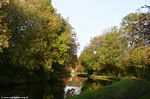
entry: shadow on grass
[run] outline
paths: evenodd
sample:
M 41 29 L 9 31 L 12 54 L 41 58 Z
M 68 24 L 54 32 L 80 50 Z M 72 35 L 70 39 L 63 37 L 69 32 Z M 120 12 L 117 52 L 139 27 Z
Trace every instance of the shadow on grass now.
M 149 95 L 150 85 L 150 81 L 148 80 L 133 79 L 129 78 L 125 78 L 111 85 L 106 86 L 98 89 L 96 90 L 92 90 L 84 92 L 81 94 L 77 96 L 68 98 L 69 99 L 150 99 Z

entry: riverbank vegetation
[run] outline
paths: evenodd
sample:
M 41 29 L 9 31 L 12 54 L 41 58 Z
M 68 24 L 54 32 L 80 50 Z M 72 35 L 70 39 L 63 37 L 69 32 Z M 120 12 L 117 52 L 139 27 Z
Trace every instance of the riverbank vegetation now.
M 65 72 L 67 72 L 67 66 L 74 66 L 77 59 L 76 55 L 77 49 L 77 45 L 76 34 L 70 24 L 64 19 L 56 11 L 52 6 L 50 0 L 35 0 L 37 1 L 31 0 L 2 0 L 0 3 L 0 40 L 0 83 L 13 83 L 41 81 L 50 79 L 53 76 L 65 76 Z
M 77 96 L 71 97 L 66 99 L 149 99 L 150 95 L 150 82 L 149 80 L 133 79 L 129 78 L 125 78 L 117 82 L 110 85 L 104 86 L 106 87 L 101 87 L 95 90 L 89 90 Z
M 150 21 L 150 10 L 149 6 L 144 6 L 141 8 L 144 8 L 148 9 L 148 12 L 140 12 L 140 11 L 133 13 L 131 13 L 124 17 L 119 27 L 113 27 L 107 30 L 101 35 L 94 37 L 91 41 L 84 49 L 81 53 L 80 57 L 79 58 L 81 63 L 85 68 L 88 73 L 88 74 L 95 75 L 113 76 L 118 77 L 133 76 L 139 78 L 149 78 L 150 72 Z
M 103 32 L 103 34 L 95 37 L 91 39 L 91 41 L 84 49 L 81 53 L 79 59 L 82 65 L 85 69 L 85 73 L 86 71 L 91 79 L 102 80 L 120 80 L 110 85 L 91 90 L 88 90 L 75 97 L 71 97 L 71 99 L 149 99 L 150 95 L 149 91 L 150 89 L 150 85 L 149 87 L 150 81 L 147 79 L 150 79 L 150 24 L 150 6 L 145 5 L 140 9 L 147 9 L 144 13 L 140 10 L 134 13 L 131 13 L 126 16 L 122 19 L 122 21 L 119 27 L 115 26 Z
M 121 80 L 108 86 L 91 90 L 87 90 L 87 91 L 78 96 L 72 97 L 74 99 L 117 99 L 147 99 L 147 97 L 150 97 L 150 81 L 147 79 L 150 79 L 150 12 L 150 6 L 145 5 L 140 9 L 147 9 L 147 11 L 142 12 L 140 10 L 134 13 L 129 14 L 123 18 L 119 27 L 115 26 L 103 32 L 103 34 L 98 36 L 94 37 L 88 45 L 84 49 L 81 54 L 78 60 L 77 57 L 77 52 L 78 44 L 76 34 L 71 26 L 68 21 L 62 18 L 60 14 L 58 14 L 51 4 L 51 0 L 1 0 L 0 3 L 0 84 L 9 84 L 30 83 L 48 81 L 51 83 L 51 78 L 62 78 L 68 75 L 69 68 L 73 69 L 72 75 L 76 74 L 88 77 L 92 79 L 109 80 L 107 81 L 116 80 Z M 78 63 L 79 67 L 75 67 Z

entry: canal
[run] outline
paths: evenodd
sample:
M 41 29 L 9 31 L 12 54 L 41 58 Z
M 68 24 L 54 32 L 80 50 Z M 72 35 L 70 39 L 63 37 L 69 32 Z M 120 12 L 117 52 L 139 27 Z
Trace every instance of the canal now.
M 95 89 L 101 87 L 105 85 L 111 84 L 113 82 L 95 80 L 95 81 L 91 79 L 81 77 L 77 77 L 75 76 L 70 78 L 62 80 L 51 79 L 48 83 L 38 83 L 30 84 L 8 85 L 1 85 L 0 88 L 0 93 L 1 99 L 19 99 L 23 98 L 21 99 L 65 99 L 66 97 L 73 96 L 77 95 L 87 90 L 90 90 Z

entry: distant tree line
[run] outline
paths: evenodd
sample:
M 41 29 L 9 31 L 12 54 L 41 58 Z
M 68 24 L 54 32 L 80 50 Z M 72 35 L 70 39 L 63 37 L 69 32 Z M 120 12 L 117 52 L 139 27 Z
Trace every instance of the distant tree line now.
M 131 13 L 124 17 L 119 27 L 113 27 L 103 32 L 103 34 L 95 37 L 91 39 L 90 43 L 87 45 L 81 53 L 80 58 L 81 63 L 86 69 L 86 70 L 89 74 L 104 75 L 125 76 L 135 76 L 141 78 L 148 77 L 149 74 L 150 76 L 150 7 L 146 5 L 141 8 L 141 9 L 145 9 L 144 12 L 140 11 L 134 12 L 136 13 Z

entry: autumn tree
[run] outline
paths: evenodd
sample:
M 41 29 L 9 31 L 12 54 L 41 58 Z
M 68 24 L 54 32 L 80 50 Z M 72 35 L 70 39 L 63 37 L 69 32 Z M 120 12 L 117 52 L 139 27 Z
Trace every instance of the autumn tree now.
M 80 58 L 82 65 L 86 67 L 87 70 L 92 70 L 98 74 L 113 75 L 115 74 L 116 76 L 120 74 L 128 75 L 132 75 L 141 78 L 139 77 L 144 77 L 150 74 L 149 72 L 150 70 L 150 62 L 149 64 L 150 58 L 150 27 L 150 7 L 146 5 L 141 8 L 145 8 L 149 10 L 146 12 L 139 11 L 135 13 L 131 13 L 124 17 L 122 20 L 120 28 L 118 29 L 115 27 L 105 31 L 103 35 L 93 38 L 90 43 L 82 52 Z
M 141 47 L 137 47 L 133 49 L 129 49 L 127 54 L 125 55 L 124 60 L 124 65 L 127 69 L 128 75 L 136 76 L 137 77 L 141 78 L 145 77 L 145 75 L 147 71 L 148 68 L 149 70 L 150 59 L 149 54 L 150 56 L 150 47 L 139 46 Z
M 149 68 L 149 62 L 148 62 L 150 59 L 149 55 L 150 55 L 149 51 L 150 47 L 150 14 L 148 9 L 148 12 L 141 12 L 131 13 L 124 17 L 122 23 L 122 28 L 124 33 L 124 37 L 127 39 L 128 45 L 128 49 L 125 57 L 124 58 L 124 66 L 126 66 L 128 71 L 130 71 L 130 74 L 132 74 L 138 77 L 144 77 L 144 75 Z M 149 9 L 149 6 L 144 6 L 145 9 L 145 7 Z
M 60 14 L 56 13 L 55 9 L 52 7 L 51 2 L 50 0 L 9 0 L 9 1 L 5 9 L 1 10 L 6 13 L 5 20 L 6 18 L 7 27 L 10 31 L 11 36 L 8 49 L 5 50 L 2 56 L 4 60 L 3 61 L 9 65 L 24 67 L 32 71 L 33 73 L 38 71 L 42 71 L 51 73 L 52 72 L 59 71 L 59 68 L 64 68 L 64 66 L 75 64 L 77 48 L 76 34 L 73 30 L 71 26 L 66 20 L 62 18 Z M 56 68 L 54 67 L 59 66 Z
M 93 74 L 93 72 L 97 71 L 98 73 L 99 69 L 99 64 L 96 63 L 98 63 L 97 58 L 98 58 L 97 55 L 97 50 L 98 46 L 100 46 L 102 42 L 102 36 L 97 36 L 92 39 L 91 40 L 89 44 L 85 47 L 84 48 L 80 55 L 79 59 L 81 63 L 85 69 L 88 73 L 89 74 Z
M 9 29 L 7 27 L 6 18 L 5 20 L 6 12 L 4 10 L 6 7 L 7 6 L 7 2 L 5 0 L 1 0 L 3 1 L 0 1 L 0 52 L 2 52 L 5 47 L 6 49 L 9 45 L 9 37 L 10 39 Z
M 135 13 L 131 13 L 124 17 L 121 24 L 122 28 L 125 33 L 125 35 L 128 40 L 128 45 L 130 46 L 134 46 L 149 45 L 150 43 L 150 27 L 149 29 L 150 25 L 150 14 L 148 11 L 147 13 L 141 12 L 137 12 Z
M 105 73 L 108 74 L 112 74 L 116 73 L 118 75 L 121 69 L 123 69 L 121 63 L 123 55 L 125 51 L 125 49 L 127 45 L 124 38 L 122 37 L 122 33 L 115 27 L 114 27 L 104 33 L 104 35 L 95 37 L 88 46 L 88 47 L 85 48 L 81 54 L 80 58 L 81 60 L 82 65 L 90 68 L 94 71 L 101 74 Z

